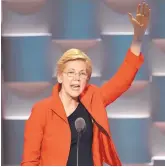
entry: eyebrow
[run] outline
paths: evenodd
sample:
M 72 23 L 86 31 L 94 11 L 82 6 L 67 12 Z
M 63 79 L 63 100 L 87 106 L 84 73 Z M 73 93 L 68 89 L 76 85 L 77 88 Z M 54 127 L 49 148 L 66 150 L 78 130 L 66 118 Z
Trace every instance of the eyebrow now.
M 72 69 L 68 69 L 68 71 L 71 70 L 77 71 L 76 70 L 71 68 Z M 82 70 L 80 70 L 80 72 L 83 71 L 87 71 L 84 69 Z

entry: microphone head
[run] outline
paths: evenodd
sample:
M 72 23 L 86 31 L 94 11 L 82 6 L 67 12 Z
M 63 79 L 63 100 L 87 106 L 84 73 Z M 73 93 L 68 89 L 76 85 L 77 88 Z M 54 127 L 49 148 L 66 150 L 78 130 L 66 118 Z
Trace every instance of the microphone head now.
M 85 120 L 81 117 L 80 117 L 76 119 L 75 122 L 75 127 L 78 133 L 82 131 L 85 131 L 86 125 Z

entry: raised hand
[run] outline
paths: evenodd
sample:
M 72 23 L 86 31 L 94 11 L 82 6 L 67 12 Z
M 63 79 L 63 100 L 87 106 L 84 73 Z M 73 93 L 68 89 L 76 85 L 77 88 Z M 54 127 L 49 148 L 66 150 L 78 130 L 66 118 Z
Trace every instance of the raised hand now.
M 143 2 L 143 3 L 138 5 L 137 10 L 136 17 L 134 18 L 131 13 L 128 13 L 129 18 L 132 25 L 133 25 L 134 31 L 134 40 L 141 41 L 144 35 L 149 23 L 151 10 L 148 5 L 147 3 Z

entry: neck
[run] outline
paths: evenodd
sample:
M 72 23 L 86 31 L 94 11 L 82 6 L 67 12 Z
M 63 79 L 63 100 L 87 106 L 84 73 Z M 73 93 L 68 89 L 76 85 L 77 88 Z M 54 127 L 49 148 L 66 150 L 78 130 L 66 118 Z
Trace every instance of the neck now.
M 59 96 L 62 102 L 65 107 L 74 106 L 78 106 L 76 105 L 80 102 L 78 102 L 78 97 L 76 98 L 74 98 L 68 95 L 65 91 L 64 89 L 63 91 L 62 87 L 59 93 Z

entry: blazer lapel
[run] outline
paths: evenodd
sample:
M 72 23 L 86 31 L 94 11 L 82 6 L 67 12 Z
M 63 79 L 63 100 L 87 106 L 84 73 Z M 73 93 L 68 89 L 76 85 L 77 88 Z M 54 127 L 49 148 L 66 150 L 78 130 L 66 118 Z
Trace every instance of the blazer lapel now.
M 52 111 L 54 111 L 58 116 L 64 120 L 64 122 L 68 124 L 68 120 L 66 115 L 64 107 L 59 96 L 59 94 L 60 84 L 56 84 L 53 88 L 53 93 L 51 103 L 51 107 Z
M 104 107 L 103 103 L 101 99 L 101 96 L 98 89 L 93 87 L 90 85 L 88 85 L 88 86 L 84 92 L 80 97 L 80 100 L 82 103 L 86 108 L 90 114 L 96 122 L 98 124 L 104 129 L 109 136 L 110 136 L 109 126 L 108 121 L 107 113 Z
M 80 96 L 80 100 L 81 102 L 85 107 L 91 115 L 93 117 L 92 109 L 91 106 L 93 94 L 94 92 L 92 88 L 91 90 L 91 85 L 87 85 L 84 91 Z

